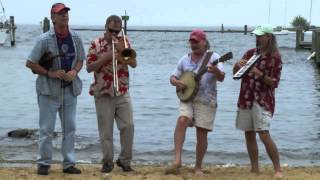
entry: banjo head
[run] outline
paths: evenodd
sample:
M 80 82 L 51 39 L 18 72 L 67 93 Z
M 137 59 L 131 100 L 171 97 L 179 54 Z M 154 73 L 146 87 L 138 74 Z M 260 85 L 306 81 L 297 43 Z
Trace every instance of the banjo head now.
M 191 72 L 184 72 L 180 78 L 180 80 L 184 82 L 186 86 L 187 87 L 183 90 L 177 90 L 177 95 L 180 100 L 184 102 L 188 101 L 194 97 L 194 96 L 197 92 L 198 88 L 198 84 L 195 80 L 195 73 Z

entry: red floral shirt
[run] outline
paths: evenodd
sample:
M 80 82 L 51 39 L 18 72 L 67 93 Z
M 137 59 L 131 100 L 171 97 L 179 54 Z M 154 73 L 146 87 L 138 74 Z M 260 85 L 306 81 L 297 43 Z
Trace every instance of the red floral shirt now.
M 103 95 L 105 94 L 111 96 L 116 96 L 114 87 L 113 86 L 113 72 L 112 59 L 108 61 L 99 69 L 99 71 L 98 72 L 94 72 L 94 82 L 91 84 L 89 92 L 90 95 L 97 96 Z M 101 37 L 91 42 L 91 45 L 88 52 L 87 59 L 87 64 L 89 64 L 97 60 L 99 58 L 97 58 L 101 53 L 108 52 L 108 49 L 111 49 L 112 44 L 110 44 L 103 38 L 105 37 Z M 116 95 L 123 95 L 128 92 L 129 86 L 129 76 L 128 65 L 118 64 L 117 67 L 118 80 L 119 88 L 119 93 Z
M 275 90 L 278 86 L 280 79 L 282 67 L 282 63 L 281 59 L 280 54 L 276 54 L 272 56 L 271 55 L 263 56 L 261 58 L 254 66 L 263 72 L 272 79 L 275 84 L 275 88 L 269 86 L 265 84 L 265 83 L 252 73 L 248 73 L 247 75 L 242 78 L 241 87 L 238 102 L 238 107 L 245 109 L 251 109 L 254 100 L 268 111 L 270 111 L 273 115 L 275 107 Z M 257 49 L 251 49 L 244 54 L 243 59 L 249 60 Z

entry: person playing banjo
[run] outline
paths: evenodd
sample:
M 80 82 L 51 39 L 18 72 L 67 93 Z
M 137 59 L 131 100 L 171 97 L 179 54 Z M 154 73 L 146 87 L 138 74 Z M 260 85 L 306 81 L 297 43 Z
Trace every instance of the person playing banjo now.
M 223 82 L 225 75 L 222 63 L 218 63 L 217 65 L 210 64 L 221 57 L 216 53 L 208 51 L 210 45 L 208 40 L 204 31 L 199 29 L 196 29 L 191 32 L 189 39 L 190 48 L 192 52 L 183 56 L 179 61 L 177 66 L 170 78 L 170 83 L 177 88 L 177 91 L 187 92 L 189 87 L 180 78 L 184 73 L 191 72 L 198 73 L 202 66 L 207 71 L 199 79 L 199 89 L 192 99 L 185 101 L 180 100 L 179 115 L 174 134 L 175 158 L 170 168 L 166 169 L 166 174 L 178 174 L 182 162 L 181 158 L 183 145 L 187 127 L 195 126 L 196 128 L 197 143 L 196 148 L 196 161 L 194 169 L 196 174 L 203 174 L 201 167 L 203 159 L 207 149 L 207 133 L 213 130 L 213 126 L 217 105 L 217 81 Z

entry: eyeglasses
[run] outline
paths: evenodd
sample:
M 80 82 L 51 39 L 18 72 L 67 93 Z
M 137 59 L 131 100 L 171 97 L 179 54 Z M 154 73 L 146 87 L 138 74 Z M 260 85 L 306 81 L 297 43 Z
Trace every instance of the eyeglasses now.
M 108 31 L 111 33 L 119 34 L 120 30 L 116 30 L 114 29 L 108 28 Z

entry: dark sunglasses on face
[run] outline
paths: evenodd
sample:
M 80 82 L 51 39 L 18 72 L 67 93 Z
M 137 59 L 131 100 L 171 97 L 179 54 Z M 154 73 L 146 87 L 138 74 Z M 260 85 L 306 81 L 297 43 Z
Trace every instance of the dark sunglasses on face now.
M 120 30 L 116 30 L 109 28 L 108 27 L 108 31 L 111 33 L 119 34 Z

